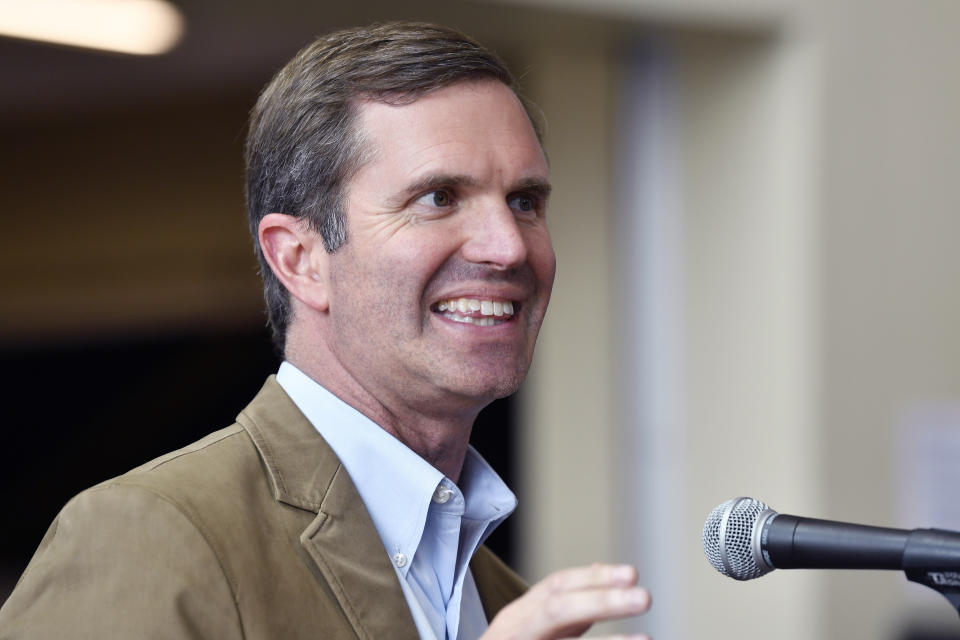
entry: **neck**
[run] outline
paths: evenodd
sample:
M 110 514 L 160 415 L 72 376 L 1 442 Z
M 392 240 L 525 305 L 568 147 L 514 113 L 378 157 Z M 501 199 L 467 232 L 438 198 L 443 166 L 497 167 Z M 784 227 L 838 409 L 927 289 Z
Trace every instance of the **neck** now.
M 308 376 L 370 419 L 453 481 L 458 482 L 464 462 L 473 424 L 482 406 L 467 405 L 442 406 L 442 403 L 423 400 L 414 405 L 399 398 L 378 398 L 323 354 L 330 354 L 325 348 L 304 350 L 298 349 L 290 341 L 293 336 L 289 336 L 284 358 Z
M 421 415 L 412 425 L 410 421 L 397 419 L 392 421 L 382 420 L 376 421 L 383 429 L 395 437 L 455 483 L 459 481 L 467 450 L 473 419 L 455 425 L 447 420 L 436 420 Z

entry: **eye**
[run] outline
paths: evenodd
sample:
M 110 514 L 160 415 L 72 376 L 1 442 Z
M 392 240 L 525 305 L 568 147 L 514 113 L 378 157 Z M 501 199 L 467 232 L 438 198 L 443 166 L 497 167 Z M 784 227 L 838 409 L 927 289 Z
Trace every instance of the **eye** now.
M 418 203 L 433 207 L 445 208 L 451 206 L 453 203 L 453 199 L 450 193 L 445 190 L 441 189 L 439 190 L 435 190 L 425 194 L 417 200 Z
M 540 203 L 538 198 L 530 194 L 513 194 L 508 200 L 508 205 L 513 209 L 520 212 L 535 212 L 538 210 Z

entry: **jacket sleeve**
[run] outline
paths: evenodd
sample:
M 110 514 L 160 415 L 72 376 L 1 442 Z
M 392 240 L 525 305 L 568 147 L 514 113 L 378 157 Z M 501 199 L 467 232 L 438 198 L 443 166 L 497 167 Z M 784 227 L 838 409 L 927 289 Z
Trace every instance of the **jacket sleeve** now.
M 217 556 L 200 531 L 174 503 L 148 489 L 114 483 L 96 486 L 71 500 L 54 521 L 22 577 L 0 611 L 0 640 L 31 638 L 73 638 L 80 639 L 129 638 L 160 639 L 243 638 L 242 628 L 231 585 Z

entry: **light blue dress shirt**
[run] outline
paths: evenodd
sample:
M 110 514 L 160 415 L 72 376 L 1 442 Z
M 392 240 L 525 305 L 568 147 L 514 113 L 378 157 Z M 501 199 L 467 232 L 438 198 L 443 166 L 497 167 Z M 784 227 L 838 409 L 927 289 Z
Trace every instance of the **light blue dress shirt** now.
M 276 380 L 336 453 L 354 483 L 374 523 L 395 570 L 422 640 L 474 640 L 487 628 L 486 618 L 468 564 L 478 546 L 516 508 L 516 497 L 476 451 L 469 447 L 458 485 L 364 415 L 322 387 L 290 363 L 284 362 L 277 373 Z

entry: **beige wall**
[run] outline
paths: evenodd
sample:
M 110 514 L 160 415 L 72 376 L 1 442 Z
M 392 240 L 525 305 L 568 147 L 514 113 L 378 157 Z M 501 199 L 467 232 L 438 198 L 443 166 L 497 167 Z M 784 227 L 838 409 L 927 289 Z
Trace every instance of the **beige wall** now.
M 960 59 L 960 5 L 950 2 L 844 2 L 785 6 L 777 28 L 731 32 L 728 24 L 681 34 L 673 28 L 652 30 L 671 41 L 679 57 L 683 162 L 683 383 L 685 487 L 633 487 L 639 501 L 647 490 L 666 492 L 685 505 L 675 548 L 684 591 L 677 596 L 689 637 L 765 637 L 776 627 L 776 637 L 895 638 L 911 620 L 954 631 L 956 615 L 939 595 L 905 583 L 896 572 L 780 572 L 753 583 L 736 584 L 715 574 L 700 556 L 698 531 L 709 509 L 730 496 L 753 495 L 786 512 L 902 527 L 925 526 L 930 523 L 898 521 L 898 436 L 905 414 L 923 403 L 956 403 L 960 392 L 960 253 L 953 248 L 960 226 L 956 173 L 960 162 L 960 86 L 955 70 Z M 623 335 L 598 336 L 602 318 L 585 319 L 567 300 L 609 304 L 609 318 L 631 292 L 616 289 L 615 255 L 601 267 L 583 256 L 615 247 L 612 208 L 583 235 L 582 211 L 556 198 L 550 218 L 561 259 L 575 264 L 577 290 L 561 278 L 528 393 L 531 426 L 525 506 L 538 503 L 525 525 L 530 576 L 586 558 L 628 557 L 620 529 L 630 524 L 613 499 L 625 471 L 616 467 L 625 425 L 592 424 L 587 436 L 584 416 L 616 419 L 618 375 Z M 614 152 L 583 141 L 580 132 L 603 125 L 607 94 L 597 93 L 617 58 L 585 55 L 566 80 L 560 75 L 571 60 L 557 53 L 550 86 L 576 85 L 591 77 L 592 102 L 575 106 L 555 96 L 542 102 L 562 124 L 549 142 L 560 183 L 574 179 L 576 203 L 586 200 L 609 207 L 611 182 L 595 171 Z M 644 22 L 642 3 L 628 13 L 638 26 Z M 669 17 L 674 28 L 686 20 L 680 10 Z M 563 96 L 555 87 L 544 95 Z
M 896 2 L 848 2 L 837 7 L 825 2 L 817 21 L 825 46 L 821 171 L 823 176 L 822 281 L 823 365 L 821 371 L 824 454 L 824 512 L 831 516 L 908 527 L 930 526 L 929 522 L 899 522 L 897 505 L 898 431 L 909 409 L 929 403 L 956 403 L 960 397 L 960 253 L 954 244 L 960 236 L 960 77 L 956 72 L 960 59 L 960 4 L 948 1 Z M 937 595 L 905 583 L 901 575 L 852 573 L 832 576 L 824 594 L 832 637 L 882 637 L 908 617 L 957 632 L 956 613 Z M 912 589 L 918 597 L 906 599 Z
M 562 566 L 613 558 L 613 483 L 616 477 L 609 465 L 615 429 L 612 418 L 611 316 L 607 311 L 613 302 L 609 269 L 612 200 L 609 187 L 610 166 L 611 68 L 609 53 L 596 47 L 563 46 L 538 49 L 531 59 L 530 94 L 546 114 L 546 139 L 554 188 L 548 217 L 558 262 L 558 272 L 547 321 L 540 338 L 535 367 L 525 393 L 523 488 L 523 574 L 535 580 Z
M 623 410 L 641 381 L 621 380 L 625 343 L 615 332 L 629 324 L 636 292 L 616 288 L 625 279 L 615 271 L 638 256 L 614 256 L 614 249 L 636 250 L 617 241 L 614 180 L 631 178 L 611 164 L 619 134 L 610 127 L 617 94 L 611 81 L 618 62 L 614 51 L 545 50 L 537 65 L 533 94 L 548 115 L 551 127 L 547 140 L 557 192 L 551 203 L 550 222 L 560 265 L 554 298 L 527 391 L 526 470 L 523 487 L 524 573 L 533 579 L 562 566 L 608 559 L 631 561 L 654 570 L 660 555 L 677 575 L 651 586 L 674 621 L 655 609 L 655 622 L 615 625 L 622 629 L 651 629 L 669 637 L 715 637 L 717 625 L 737 629 L 745 596 L 756 600 L 753 615 L 761 623 L 786 623 L 778 638 L 808 637 L 818 630 L 811 578 L 736 586 L 715 573 L 701 557 L 699 531 L 706 514 L 723 499 L 759 490 L 772 503 L 817 507 L 817 486 L 808 479 L 818 453 L 813 379 L 815 362 L 814 232 L 811 161 L 816 89 L 815 53 L 801 44 L 790 46 L 762 37 L 702 35 L 673 35 L 681 148 L 682 286 L 680 369 L 686 372 L 680 392 L 682 423 L 675 443 L 685 475 L 680 483 L 666 470 L 645 475 L 654 486 L 634 485 L 654 430 L 665 426 L 641 424 Z M 677 530 L 664 534 L 644 523 L 670 514 L 640 512 L 641 529 L 660 545 L 651 550 L 629 530 L 636 504 L 679 504 Z M 623 455 L 639 441 L 640 450 Z
M 815 183 L 811 174 L 816 113 L 816 52 L 803 43 L 785 40 L 699 39 L 682 45 L 681 81 L 683 94 L 685 266 L 686 480 L 684 544 L 675 550 L 689 559 L 687 607 L 695 613 L 688 624 L 691 639 L 715 634 L 716 627 L 744 637 L 740 623 L 747 614 L 757 628 L 777 628 L 776 638 L 819 637 L 816 595 L 819 575 L 774 575 L 754 583 L 736 584 L 720 576 L 701 558 L 700 529 L 709 510 L 726 499 L 746 494 L 795 513 L 817 512 L 820 498 L 815 470 L 819 468 L 819 440 L 815 380 L 817 361 L 816 311 Z

